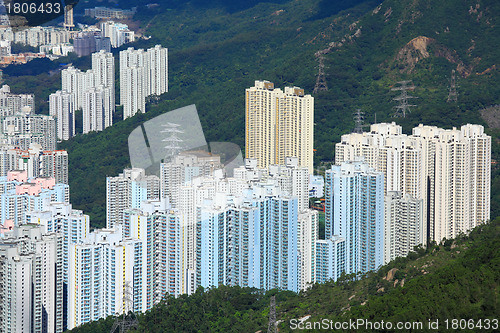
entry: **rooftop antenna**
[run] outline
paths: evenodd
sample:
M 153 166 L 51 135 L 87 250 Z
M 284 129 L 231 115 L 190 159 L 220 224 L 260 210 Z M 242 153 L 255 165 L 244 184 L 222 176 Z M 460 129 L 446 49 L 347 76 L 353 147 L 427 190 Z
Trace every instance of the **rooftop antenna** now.
M 396 117 L 401 117 L 405 118 L 407 114 L 411 113 L 410 108 L 416 106 L 408 103 L 408 100 L 416 97 L 408 95 L 408 90 L 414 90 L 415 88 L 413 84 L 410 85 L 411 81 L 412 80 L 402 81 L 397 82 L 401 86 L 390 89 L 393 91 L 401 91 L 401 95 L 392 99 L 401 103 L 395 107 L 397 110 L 394 115 Z

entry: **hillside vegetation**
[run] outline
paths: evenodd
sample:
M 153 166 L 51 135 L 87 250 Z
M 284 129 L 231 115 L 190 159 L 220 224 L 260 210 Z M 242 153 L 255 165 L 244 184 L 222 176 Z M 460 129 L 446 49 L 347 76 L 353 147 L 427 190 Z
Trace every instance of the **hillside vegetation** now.
M 500 310 L 499 282 L 500 278 L 500 218 L 490 223 L 476 228 L 469 235 L 413 252 L 406 258 L 400 258 L 382 267 L 377 273 L 369 273 L 357 280 L 352 276 L 344 276 L 339 281 L 315 285 L 306 292 L 295 294 L 291 292 L 273 290 L 266 293 L 253 289 L 224 286 L 209 290 L 199 289 L 193 296 L 182 296 L 176 299 L 169 297 L 146 313 L 139 315 L 139 326 L 136 332 L 248 332 L 267 331 L 270 297 L 276 295 L 276 316 L 280 332 L 291 332 L 291 320 L 310 316 L 309 323 L 326 319 L 338 322 L 361 319 L 390 322 L 421 322 L 427 325 L 429 319 L 433 321 L 439 320 L 439 331 L 445 331 L 445 320 L 455 319 L 473 319 L 476 325 L 481 318 L 482 327 L 476 326 L 470 331 L 485 332 L 494 332 L 492 324 L 488 330 L 485 325 L 487 319 L 499 318 Z M 94 323 L 87 324 L 71 331 L 76 333 L 97 332 L 109 332 L 115 318 L 110 317 Z

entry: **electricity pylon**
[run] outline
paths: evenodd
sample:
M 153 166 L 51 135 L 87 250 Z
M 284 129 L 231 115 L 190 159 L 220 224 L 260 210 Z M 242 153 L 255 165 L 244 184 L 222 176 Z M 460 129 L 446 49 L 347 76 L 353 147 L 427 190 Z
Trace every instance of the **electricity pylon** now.
M 457 102 L 457 98 L 458 96 L 456 88 L 457 88 L 456 83 L 456 75 L 455 70 L 452 70 L 450 81 L 449 96 L 448 94 L 447 102 Z
M 401 91 L 401 95 L 392 99 L 401 103 L 395 107 L 397 110 L 394 115 L 396 117 L 401 117 L 405 118 L 407 114 L 411 112 L 409 108 L 417 105 L 408 104 L 408 100 L 416 97 L 408 95 L 408 90 L 413 90 L 416 88 L 412 85 L 408 85 L 411 83 L 411 80 L 406 81 L 401 81 L 397 82 L 401 86 L 390 89 L 393 91 Z

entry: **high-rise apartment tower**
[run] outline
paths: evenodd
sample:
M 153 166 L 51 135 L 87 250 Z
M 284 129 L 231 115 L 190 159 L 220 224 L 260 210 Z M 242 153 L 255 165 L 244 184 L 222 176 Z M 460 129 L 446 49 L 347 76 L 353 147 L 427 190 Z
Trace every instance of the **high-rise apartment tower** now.
M 254 158 L 258 160 L 259 167 L 265 168 L 272 164 L 284 165 L 286 157 L 297 157 L 299 166 L 308 167 L 309 173 L 313 173 L 313 133 L 314 111 L 314 98 L 310 95 L 305 95 L 304 90 L 297 87 L 285 87 L 284 91 L 275 88 L 273 83 L 266 81 L 254 81 L 256 86 L 246 89 L 246 125 L 245 132 L 246 148 L 246 158 Z

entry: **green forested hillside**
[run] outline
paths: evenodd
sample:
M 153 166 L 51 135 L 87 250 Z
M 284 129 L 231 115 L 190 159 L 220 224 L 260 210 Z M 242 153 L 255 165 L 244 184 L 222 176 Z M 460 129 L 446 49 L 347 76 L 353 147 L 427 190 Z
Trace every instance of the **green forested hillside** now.
M 407 258 L 400 258 L 383 267 L 376 273 L 368 273 L 361 279 L 353 281 L 352 276 L 345 276 L 338 281 L 314 286 L 306 292 L 295 294 L 291 292 L 273 290 L 265 293 L 253 289 L 234 287 L 222 287 L 210 290 L 199 289 L 194 295 L 168 298 L 148 312 L 139 316 L 139 327 L 136 332 L 255 332 L 267 329 L 270 297 L 276 295 L 276 318 L 279 322 L 279 332 L 291 332 L 291 320 L 310 316 L 309 323 L 326 319 L 336 322 L 364 319 L 374 322 L 421 322 L 426 326 L 429 320 L 440 322 L 439 332 L 445 331 L 445 320 L 455 319 L 474 320 L 475 326 L 469 331 L 480 332 L 494 332 L 492 322 L 487 330 L 486 319 L 498 319 L 500 312 L 500 218 L 488 224 L 474 229 L 469 236 L 446 241 L 443 245 L 434 245 L 410 254 Z M 111 317 L 71 331 L 76 333 L 95 332 L 109 332 L 115 319 Z M 477 326 L 480 318 L 482 326 Z M 424 332 L 431 330 L 415 330 Z
M 157 1 L 158 7 L 148 8 L 139 4 L 135 23 L 143 34 L 152 38 L 134 43 L 136 47 L 150 47 L 157 43 L 169 48 L 169 92 L 163 95 L 156 105 L 148 105 L 146 115 L 118 123 L 101 133 L 78 137 L 60 145 L 70 153 L 70 180 L 72 201 L 75 206 L 90 214 L 92 226 L 103 226 L 105 221 L 105 175 L 116 175 L 129 164 L 127 142 L 128 134 L 144 120 L 185 105 L 196 104 L 207 141 L 231 141 L 244 148 L 244 89 L 253 85 L 254 80 L 264 79 L 272 81 L 279 87 L 292 84 L 304 88 L 308 94 L 313 92 L 318 71 L 317 51 L 325 50 L 326 79 L 329 90 L 315 94 L 315 162 L 332 161 L 334 145 L 342 134 L 350 132 L 354 125 L 352 114 L 359 107 L 365 114 L 366 121 L 396 121 L 408 132 L 419 123 L 449 128 L 470 122 L 487 125 L 480 116 L 480 109 L 500 103 L 500 80 L 498 67 L 500 32 L 500 2 L 493 0 L 417 0 L 353 1 L 308 0 L 296 1 L 278 0 L 266 2 L 218 1 Z M 405 119 L 393 117 L 396 92 L 391 90 L 400 80 L 412 80 L 415 85 L 412 113 Z M 500 170 L 493 166 L 492 217 L 500 216 Z M 457 70 L 458 103 L 446 103 L 451 69 Z M 500 129 L 488 129 L 489 133 L 495 137 L 493 149 L 494 159 L 499 160 Z M 55 81 L 42 75 L 30 79 L 41 94 L 47 94 L 47 85 L 40 84 L 42 78 Z M 30 87 L 22 77 L 8 79 L 16 87 Z M 89 1 L 78 6 L 93 6 L 94 2 Z M 126 7 L 132 2 L 120 1 Z

